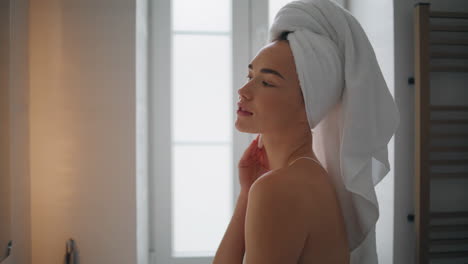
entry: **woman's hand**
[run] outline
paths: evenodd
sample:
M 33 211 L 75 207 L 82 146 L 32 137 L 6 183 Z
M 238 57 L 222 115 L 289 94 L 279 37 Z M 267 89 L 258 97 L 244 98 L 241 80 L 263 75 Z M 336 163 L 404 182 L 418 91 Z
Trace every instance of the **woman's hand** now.
M 260 135 L 258 135 L 256 139 L 253 140 L 249 146 L 245 151 L 238 164 L 239 174 L 239 179 L 241 187 L 241 193 L 248 194 L 250 188 L 255 181 L 262 175 L 270 170 L 267 157 L 266 152 L 262 145 Z M 261 146 L 259 149 L 258 145 L 259 139 Z

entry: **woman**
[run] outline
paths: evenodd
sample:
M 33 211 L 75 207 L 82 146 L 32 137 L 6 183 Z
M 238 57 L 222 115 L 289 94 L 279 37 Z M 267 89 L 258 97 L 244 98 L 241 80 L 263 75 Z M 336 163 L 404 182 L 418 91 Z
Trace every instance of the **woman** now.
M 348 12 L 329 0 L 302 0 L 289 3 L 279 11 L 270 30 L 270 43 L 261 49 L 249 65 L 248 82 L 238 90 L 240 98 L 236 128 L 242 132 L 262 134 L 245 151 L 238 164 L 241 188 L 234 214 L 214 259 L 214 264 L 244 263 L 249 264 L 283 263 L 376 264 L 377 260 L 375 245 L 375 224 L 378 218 L 378 207 L 374 187 L 388 172 L 387 144 L 399 124 L 398 112 L 381 73 L 371 46 L 360 25 Z
M 247 263 L 314 263 L 345 264 L 349 263 L 349 252 L 344 221 L 334 189 L 325 170 L 321 167 L 312 148 L 312 133 L 308 124 L 305 107 L 301 92 L 292 54 L 287 40 L 280 39 L 262 49 L 252 62 L 252 68 L 249 73 L 250 81 L 239 90 L 242 108 L 252 112 L 251 116 L 237 115 L 236 128 L 242 132 L 262 134 L 263 149 L 255 149 L 255 143 L 242 158 L 239 165 L 239 174 L 242 191 L 250 196 L 248 212 L 246 216 L 245 238 L 247 247 L 251 249 L 246 252 Z M 258 165 L 272 170 L 265 174 L 251 172 L 256 160 L 250 151 L 259 154 Z M 283 77 L 270 73 L 262 73 L 261 68 L 276 70 Z

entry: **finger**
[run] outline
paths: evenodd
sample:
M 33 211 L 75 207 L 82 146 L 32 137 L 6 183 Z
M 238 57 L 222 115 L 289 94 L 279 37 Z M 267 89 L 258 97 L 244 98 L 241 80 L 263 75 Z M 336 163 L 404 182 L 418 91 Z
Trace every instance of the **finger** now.
M 260 164 L 262 164 L 263 166 L 264 161 L 264 157 L 263 153 L 260 153 L 259 158 Z
M 257 146 L 256 140 L 253 140 L 246 150 L 244 151 L 243 160 L 251 159 L 255 159 L 256 154 L 257 156 L 257 151 L 256 144 Z
M 247 152 L 253 151 L 251 150 L 255 148 L 256 140 L 254 139 L 247 148 L 246 151 Z
M 262 166 L 267 167 L 268 167 L 268 159 L 265 151 L 263 150 L 265 149 L 262 149 L 261 154 L 261 160 Z
M 257 144 L 258 144 L 256 140 L 254 140 L 251 143 L 250 147 L 249 145 L 249 151 L 254 154 L 258 151 Z

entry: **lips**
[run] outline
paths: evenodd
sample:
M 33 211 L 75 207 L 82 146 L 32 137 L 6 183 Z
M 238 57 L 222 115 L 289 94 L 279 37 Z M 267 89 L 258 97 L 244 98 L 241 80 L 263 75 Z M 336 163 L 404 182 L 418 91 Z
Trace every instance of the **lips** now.
M 238 108 L 239 106 L 238 110 L 252 114 L 254 114 L 246 108 L 242 103 L 238 103 Z
M 246 110 L 240 107 L 239 106 L 239 110 L 245 112 L 253 114 L 252 113 L 252 112 Z

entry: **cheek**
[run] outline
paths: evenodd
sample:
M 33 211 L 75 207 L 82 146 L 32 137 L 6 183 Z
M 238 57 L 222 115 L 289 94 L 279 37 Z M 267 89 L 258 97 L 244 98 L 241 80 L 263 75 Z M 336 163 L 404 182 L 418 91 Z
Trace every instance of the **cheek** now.
M 271 92 L 265 92 L 258 96 L 258 105 L 257 103 L 258 108 L 262 113 L 267 114 L 273 111 L 275 111 L 280 107 L 281 107 L 283 103 L 281 97 L 278 93 L 276 93 L 269 91 Z
M 262 105 L 260 111 L 262 115 L 266 120 L 270 120 L 284 122 L 284 120 L 290 118 L 291 114 L 294 109 L 291 101 L 287 95 L 274 95 L 276 96 L 265 97 L 262 101 Z

